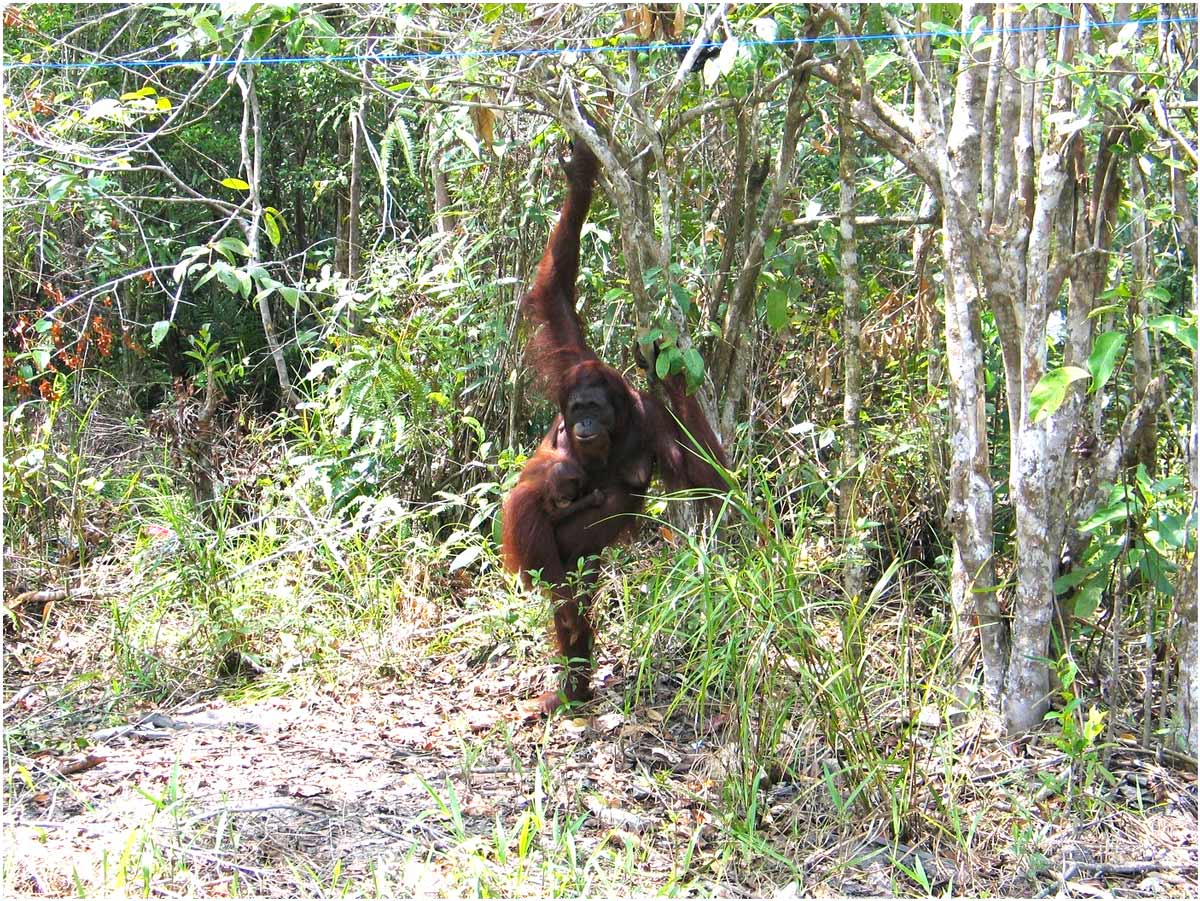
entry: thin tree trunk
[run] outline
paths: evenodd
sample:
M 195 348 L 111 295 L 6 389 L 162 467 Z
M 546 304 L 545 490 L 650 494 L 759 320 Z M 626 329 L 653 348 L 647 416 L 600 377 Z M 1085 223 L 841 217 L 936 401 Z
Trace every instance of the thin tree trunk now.
M 339 186 L 337 193 L 335 239 L 334 272 L 343 275 L 349 274 L 349 241 L 348 232 L 350 219 L 349 210 L 349 189 Z M 351 160 L 351 139 L 350 130 L 352 126 L 349 117 L 337 127 L 339 168 L 348 165 Z
M 862 595 L 864 579 L 864 562 L 861 549 L 862 544 L 856 525 L 859 481 L 860 431 L 859 419 L 862 407 L 861 292 L 858 267 L 857 242 L 855 223 L 857 151 L 855 129 L 851 113 L 851 99 L 848 89 L 842 87 L 839 99 L 840 255 L 840 272 L 843 283 L 843 313 L 842 317 L 844 384 L 841 471 L 838 485 L 839 515 L 844 546 L 844 589 L 847 597 L 854 599 Z M 843 57 L 844 83 L 848 83 L 851 55 L 847 52 Z
M 360 277 L 362 265 L 361 218 L 361 192 L 364 146 L 366 142 L 364 116 L 366 95 L 364 91 L 355 113 L 350 118 L 349 127 L 351 132 L 350 149 L 351 164 L 347 214 L 347 224 L 346 233 L 347 245 L 346 274 L 351 280 Z
M 263 145 L 259 104 L 254 81 L 254 66 L 240 66 L 240 59 L 234 70 L 234 77 L 240 88 L 243 100 L 243 117 L 240 139 L 242 163 L 250 189 L 250 220 L 242 226 L 249 250 L 248 268 L 259 266 L 261 257 L 260 248 L 264 212 L 260 192 L 262 173 L 262 151 Z M 269 353 L 274 364 L 280 387 L 281 400 L 286 407 L 293 410 L 299 401 L 291 385 L 282 348 L 275 327 L 268 296 L 263 292 L 257 292 L 257 304 Z M 250 39 L 248 33 L 243 42 L 243 52 Z
M 1181 568 L 1177 592 L 1180 625 L 1177 652 L 1179 660 L 1179 680 L 1177 690 L 1177 706 L 1181 727 L 1178 741 L 1193 755 L 1200 751 L 1200 682 L 1198 678 L 1197 577 L 1196 553 L 1188 565 Z M 1193 403 L 1193 415 L 1188 444 L 1188 469 L 1192 491 L 1192 508 L 1190 512 L 1195 522 L 1200 488 L 1200 405 Z M 1193 310 L 1200 310 L 1200 285 L 1193 271 Z M 1193 353 L 1193 372 L 1200 371 L 1200 352 Z
M 946 311 L 947 370 L 950 386 L 950 487 L 947 518 L 954 540 L 951 580 L 951 601 L 954 613 L 955 660 L 964 679 L 978 628 L 983 660 L 984 691 L 989 702 L 999 705 L 1006 669 L 1007 631 L 995 593 L 993 557 L 993 506 L 983 373 L 983 345 L 980 315 L 980 295 L 972 259 L 970 224 L 978 205 L 981 164 L 979 114 L 985 87 L 978 67 L 964 56 L 959 71 L 950 129 L 946 137 L 942 180 L 944 198 L 943 253 L 947 274 Z M 961 17 L 965 24 L 977 15 L 989 15 L 985 6 L 966 4 Z M 958 688 L 963 701 L 973 692 L 969 679 Z
M 444 150 L 439 143 L 435 142 L 434 149 L 430 156 L 431 179 L 433 187 L 433 197 L 434 219 L 437 234 L 448 234 L 452 228 L 452 217 L 450 209 L 452 203 L 448 187 L 444 166 Z
M 1132 234 L 1131 249 L 1133 276 L 1130 304 L 1131 321 L 1136 325 L 1131 337 L 1131 354 L 1133 361 L 1133 380 L 1137 396 L 1142 396 L 1153 376 L 1154 359 L 1149 331 L 1145 324 L 1152 314 L 1148 293 L 1155 283 L 1154 254 L 1146 218 L 1146 193 L 1145 178 L 1140 168 L 1138 158 L 1132 157 L 1129 161 L 1129 187 L 1134 209 L 1130 224 Z M 1147 468 L 1152 476 L 1156 468 L 1157 431 L 1155 423 L 1142 434 L 1136 454 L 1136 460 Z

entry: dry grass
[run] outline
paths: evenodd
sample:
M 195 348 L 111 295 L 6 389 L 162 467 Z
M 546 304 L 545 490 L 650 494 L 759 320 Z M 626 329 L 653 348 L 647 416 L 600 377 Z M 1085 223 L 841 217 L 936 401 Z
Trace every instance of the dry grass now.
M 488 615 L 445 604 L 426 604 L 423 624 L 395 617 L 383 633 L 343 643 L 335 660 L 308 674 L 303 666 L 221 694 L 204 673 L 178 668 L 147 697 L 114 667 L 104 601 L 57 603 L 6 641 L 6 785 L 4 886 L 6 894 L 352 895 L 485 893 L 502 895 L 692 893 L 717 896 L 926 894 L 1039 896 L 1045 895 L 1196 896 L 1196 775 L 1159 760 L 1122 734 L 1106 756 L 1115 784 L 1099 779 L 1073 795 L 1062 786 L 1077 765 L 1043 734 L 1016 745 L 1003 739 L 989 718 L 974 715 L 951 727 L 935 710 L 909 711 L 900 702 L 879 711 L 878 736 L 893 743 L 887 759 L 913 762 L 884 775 L 892 799 L 872 788 L 848 799 L 853 783 L 813 724 L 797 719 L 785 735 L 786 767 L 762 775 L 749 814 L 729 799 L 733 785 L 747 770 L 734 729 L 738 712 L 713 703 L 703 712 L 668 711 L 679 684 L 663 661 L 651 695 L 627 707 L 623 690 L 637 662 L 617 655 L 600 660 L 601 697 L 585 717 L 529 722 L 521 700 L 538 692 L 548 677 L 536 628 L 519 624 L 504 632 Z M 873 622 L 869 645 L 888 659 L 881 637 L 898 634 L 893 610 Z M 618 647 L 620 625 L 610 610 L 603 647 Z M 904 797 L 903 822 L 895 823 L 895 797 Z M 448 586 L 434 580 L 429 589 L 444 596 Z

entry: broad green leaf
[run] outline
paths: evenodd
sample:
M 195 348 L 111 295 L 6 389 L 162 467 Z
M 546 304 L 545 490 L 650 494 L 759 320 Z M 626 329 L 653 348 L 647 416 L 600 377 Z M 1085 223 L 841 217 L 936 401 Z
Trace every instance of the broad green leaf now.
M 250 292 L 253 286 L 251 277 L 248 273 L 241 269 L 235 269 L 233 272 L 238 284 L 238 293 L 244 298 L 249 298 Z
M 1103 389 L 1111 375 L 1125 343 L 1125 334 L 1113 331 L 1108 331 L 1097 337 L 1087 363 L 1092 376 L 1092 382 L 1091 391 L 1098 393 Z
M 718 64 L 721 74 L 726 75 L 732 71 L 736 62 L 739 44 L 737 37 L 731 35 L 723 42 L 717 58 Z
M 868 80 L 872 80 L 876 78 L 892 63 L 899 60 L 900 56 L 896 53 L 888 51 L 877 53 L 867 57 L 865 64 L 865 69 Z
M 1122 310 L 1126 307 L 1124 303 L 1113 303 L 1100 306 L 1094 309 L 1088 314 L 1088 318 L 1092 319 Z
M 1167 289 L 1160 285 L 1151 285 L 1143 292 L 1147 298 L 1151 299 L 1163 304 L 1171 303 L 1172 295 Z
M 1077 525 L 1079 530 L 1085 532 L 1090 532 L 1106 524 L 1116 521 L 1126 519 L 1131 513 L 1130 507 L 1127 502 L 1121 501 L 1104 507 Z
M 155 88 L 147 86 L 136 91 L 124 93 L 118 98 L 122 101 L 134 100 L 155 95 L 157 92 Z
M 280 223 L 282 220 L 277 211 L 269 207 L 264 209 L 264 228 L 273 246 L 278 246 L 281 239 L 281 232 Z
M 239 178 L 232 177 L 228 177 L 221 180 L 221 184 L 226 187 L 233 189 L 246 191 L 249 190 L 250 186 L 247 182 Z
M 703 382 L 705 370 L 704 360 L 699 352 L 693 347 L 689 347 L 682 355 L 683 364 L 689 385 L 693 387 L 699 386 Z
M 482 547 L 478 545 L 467 548 L 460 552 L 449 565 L 449 571 L 454 572 L 472 564 L 482 554 Z
M 674 282 L 671 286 L 671 290 L 675 300 L 679 308 L 686 318 L 690 313 L 692 308 L 692 298 L 690 292 L 683 286 Z
M 227 236 L 217 241 L 213 246 L 223 253 L 230 252 L 238 254 L 244 257 L 249 257 L 250 253 L 248 245 L 240 239 L 231 236 Z
M 1197 349 L 1197 327 L 1195 322 L 1184 324 L 1188 321 L 1181 316 L 1170 314 L 1153 317 L 1145 323 L 1149 329 L 1165 332 L 1178 340 L 1195 353 Z
M 211 41 L 215 43 L 219 42 L 219 34 L 211 23 L 208 18 L 208 11 L 207 13 L 199 15 L 193 20 L 198 29 Z
M 788 302 L 788 296 L 785 290 L 778 288 L 773 288 L 766 295 L 766 316 L 768 324 L 772 330 L 777 332 L 787 325 L 790 318 Z
M 51 357 L 50 351 L 43 348 L 36 348 L 32 350 L 32 355 L 36 368 L 40 371 L 44 371 L 49 368 Z
M 681 355 L 677 347 L 669 346 L 661 349 L 655 363 L 656 374 L 659 379 L 665 379 L 674 371 L 679 371 L 675 361 L 681 361 Z
M 280 295 L 293 309 L 297 309 L 303 293 L 297 288 L 284 285 L 278 285 L 278 291 Z
M 158 347 L 165 338 L 170 328 L 171 323 L 168 321 L 158 321 L 151 327 L 151 347 Z
M 197 280 L 193 286 L 194 290 L 197 290 L 209 281 L 217 272 L 216 266 L 210 266 L 206 272 Z M 222 263 L 221 263 L 221 265 L 227 265 Z
M 1028 404 L 1029 413 L 1032 421 L 1038 422 L 1056 412 L 1064 401 L 1070 384 L 1077 380 L 1090 377 L 1088 371 L 1076 366 L 1057 367 L 1045 373 L 1030 393 Z
M 776 39 L 778 31 L 778 27 L 775 20 L 767 17 L 761 17 L 750 20 L 758 40 L 766 42 L 771 42 Z
M 50 204 L 55 204 L 64 197 L 78 180 L 77 176 L 70 174 L 58 174 L 48 179 L 45 184 L 46 188 L 47 198 Z
M 170 99 L 164 96 L 162 96 L 157 98 L 156 103 L 156 108 L 165 111 L 172 109 L 173 105 Z
M 240 281 L 235 270 L 226 264 L 219 261 L 213 267 L 220 282 L 231 294 L 241 294 Z

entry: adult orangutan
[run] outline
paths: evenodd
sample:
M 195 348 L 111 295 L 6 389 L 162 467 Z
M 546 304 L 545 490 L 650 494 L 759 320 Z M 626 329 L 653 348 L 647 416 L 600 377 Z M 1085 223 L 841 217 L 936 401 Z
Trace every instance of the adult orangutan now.
M 671 411 L 659 400 L 632 387 L 618 372 L 601 362 L 587 343 L 575 307 L 581 230 L 591 203 L 599 163 L 582 141 L 575 142 L 570 160 L 562 163 L 568 184 L 565 202 L 521 309 L 532 330 L 527 352 L 541 384 L 560 412 L 504 504 L 502 546 L 504 564 L 527 584 L 535 571 L 552 592 L 557 643 L 567 668 L 563 692 L 548 692 L 539 699 L 540 710 L 549 715 L 563 703 L 590 700 L 593 635 L 587 611 L 595 571 L 585 571 L 580 581 L 569 587 L 566 574 L 576 572 L 580 561 L 598 553 L 633 530 L 653 473 L 658 470 L 668 491 L 690 488 L 725 489 L 726 483 L 695 447 L 725 467 L 725 453 L 697 402 L 688 396 L 683 375 L 675 374 L 662 381 Z

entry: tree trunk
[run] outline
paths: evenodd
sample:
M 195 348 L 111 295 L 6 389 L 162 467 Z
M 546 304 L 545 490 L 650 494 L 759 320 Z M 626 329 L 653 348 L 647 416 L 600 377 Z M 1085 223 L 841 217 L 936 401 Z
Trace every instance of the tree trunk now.
M 451 200 L 444 167 L 444 148 L 436 141 L 430 156 L 431 179 L 433 188 L 433 200 L 434 220 L 437 233 L 446 234 L 452 230 Z
M 844 382 L 841 472 L 838 484 L 839 517 L 844 545 L 844 590 L 849 599 L 861 598 L 864 582 L 864 563 L 861 537 L 858 533 L 856 512 L 859 486 L 860 426 L 859 420 L 862 407 L 861 296 L 855 222 L 857 152 L 855 129 L 851 113 L 851 99 L 848 89 L 842 88 L 839 99 L 840 255 L 839 268 L 843 283 L 843 312 L 842 319 Z M 848 71 L 852 56 L 847 52 L 843 57 L 843 67 Z
M 1177 586 L 1177 600 L 1180 625 L 1177 646 L 1179 662 L 1179 679 L 1177 693 L 1177 705 L 1181 727 L 1178 736 L 1179 744 L 1191 754 L 1196 755 L 1200 750 L 1200 683 L 1197 675 L 1198 635 L 1197 622 L 1197 575 L 1196 557 L 1193 556 L 1188 566 L 1181 568 L 1180 580 Z
M 346 256 L 346 274 L 351 280 L 360 277 L 362 264 L 361 229 L 361 191 L 364 150 L 366 139 L 364 132 L 365 123 L 363 114 L 366 96 L 364 92 L 361 98 L 356 112 L 350 116 L 351 147 L 350 152 L 351 162 L 348 198 L 346 238 L 347 243 Z
M 955 661 L 964 680 L 958 689 L 959 698 L 966 701 L 973 692 L 967 666 L 978 629 L 983 661 L 983 686 L 988 702 L 999 705 L 1006 669 L 1007 631 L 995 593 L 993 558 L 993 502 L 987 427 L 979 292 L 972 255 L 970 224 L 978 209 L 981 150 L 979 116 L 984 94 L 978 66 L 964 56 L 960 65 L 950 130 L 946 136 L 942 169 L 943 217 L 943 253 L 946 272 L 946 334 L 950 421 L 950 486 L 947 518 L 954 541 L 950 597 L 954 614 Z M 965 4 L 961 19 L 966 24 L 976 15 L 988 15 L 987 9 Z
M 243 169 L 250 187 L 250 220 L 244 224 L 243 229 L 249 250 L 247 268 L 259 266 L 261 257 L 260 248 L 264 211 L 260 193 L 263 143 L 259 104 L 255 87 L 253 66 L 240 66 L 240 60 L 234 71 L 234 77 L 241 89 L 243 101 L 243 117 L 240 141 Z M 274 364 L 279 383 L 282 404 L 293 410 L 299 402 L 291 385 L 281 344 L 276 331 L 268 296 L 260 290 L 257 294 L 257 303 L 269 353 Z M 250 39 L 248 32 L 243 41 L 243 52 Z
M 1131 219 L 1131 250 L 1133 279 L 1130 301 L 1130 320 L 1136 325 L 1131 337 L 1131 351 L 1135 391 L 1138 396 L 1142 396 L 1153 376 L 1154 361 L 1149 329 L 1144 325 L 1153 314 L 1148 293 L 1155 283 L 1154 253 L 1146 217 L 1146 205 L 1147 199 L 1145 177 L 1140 168 L 1139 159 L 1135 157 L 1129 160 L 1130 173 L 1129 184 L 1133 207 Z M 1155 423 L 1143 433 L 1135 454 L 1137 463 L 1144 465 L 1152 476 L 1156 470 L 1157 430 Z
M 349 239 L 348 232 L 350 219 L 349 210 L 349 189 L 339 186 L 337 193 L 335 239 L 334 271 L 342 276 L 349 273 Z M 338 159 L 339 167 L 348 166 L 351 160 L 351 126 L 350 118 L 338 125 Z
M 1194 551 L 1190 564 L 1181 568 L 1180 581 L 1177 586 L 1177 602 L 1179 610 L 1180 626 L 1177 647 L 1180 669 L 1177 693 L 1177 704 L 1181 730 L 1178 741 L 1193 755 L 1200 753 L 1200 683 L 1197 672 L 1198 663 L 1197 624 L 1197 555 Z M 1188 468 L 1192 492 L 1192 523 L 1196 521 L 1198 498 L 1200 490 L 1200 405 L 1193 403 L 1193 414 L 1188 443 Z M 1193 271 L 1193 309 L 1200 309 L 1200 285 Z M 1193 353 L 1193 372 L 1200 371 L 1200 352 Z

